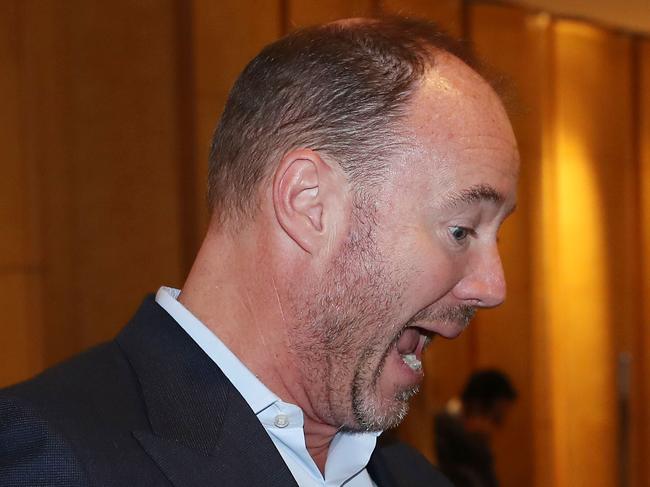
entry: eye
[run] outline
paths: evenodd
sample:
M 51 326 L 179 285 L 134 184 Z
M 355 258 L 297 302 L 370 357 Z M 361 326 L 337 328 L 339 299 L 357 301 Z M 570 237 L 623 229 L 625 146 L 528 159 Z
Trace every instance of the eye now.
M 455 241 L 459 243 L 463 243 L 472 232 L 472 230 L 465 227 L 457 226 L 449 226 L 449 232 L 451 236 Z

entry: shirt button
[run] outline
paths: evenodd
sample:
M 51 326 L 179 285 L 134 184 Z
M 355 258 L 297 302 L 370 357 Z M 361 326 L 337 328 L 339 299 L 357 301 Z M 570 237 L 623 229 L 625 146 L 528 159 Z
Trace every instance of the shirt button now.
M 283 428 L 289 425 L 289 419 L 287 415 L 283 414 L 277 414 L 274 420 L 274 425 L 279 428 Z

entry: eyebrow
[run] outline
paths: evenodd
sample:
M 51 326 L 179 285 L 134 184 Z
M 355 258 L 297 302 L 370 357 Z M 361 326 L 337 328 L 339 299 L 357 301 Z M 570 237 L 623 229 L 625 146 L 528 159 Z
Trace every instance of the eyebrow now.
M 442 206 L 450 208 L 454 208 L 471 204 L 482 201 L 489 201 L 499 204 L 505 201 L 505 197 L 501 193 L 491 186 L 486 184 L 479 184 L 462 190 L 458 192 L 453 192 L 446 194 L 443 198 Z

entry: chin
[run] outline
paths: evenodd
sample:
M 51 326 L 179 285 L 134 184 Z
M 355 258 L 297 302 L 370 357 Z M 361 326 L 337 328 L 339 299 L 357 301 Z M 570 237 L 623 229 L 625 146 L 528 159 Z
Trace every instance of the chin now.
M 377 391 L 360 395 L 355 398 L 353 393 L 353 413 L 355 426 L 352 428 L 343 428 L 349 431 L 365 432 L 376 431 L 382 431 L 396 427 L 404 420 L 409 410 L 409 401 L 419 390 L 419 386 L 416 385 L 399 391 L 387 397 L 381 397 Z

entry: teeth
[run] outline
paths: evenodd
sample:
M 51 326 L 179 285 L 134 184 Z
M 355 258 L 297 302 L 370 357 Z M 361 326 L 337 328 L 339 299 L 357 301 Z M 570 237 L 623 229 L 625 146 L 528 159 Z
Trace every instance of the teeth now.
M 422 369 L 422 365 L 421 361 L 417 359 L 416 355 L 411 353 L 412 354 L 406 354 L 401 356 L 405 364 L 409 366 L 412 370 L 416 371 L 420 371 Z

